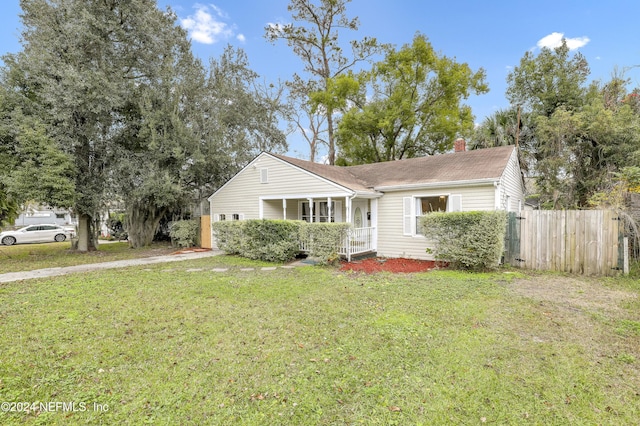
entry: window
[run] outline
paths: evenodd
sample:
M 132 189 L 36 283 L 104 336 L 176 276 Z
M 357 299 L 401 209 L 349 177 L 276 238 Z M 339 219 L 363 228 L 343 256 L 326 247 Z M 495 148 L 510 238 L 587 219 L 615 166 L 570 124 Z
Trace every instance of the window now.
M 413 197 L 403 197 L 403 234 L 408 236 L 411 235 L 419 235 L 419 217 L 427 213 L 434 212 L 447 212 L 462 211 L 461 204 L 461 195 L 434 195 L 436 196 Z
M 310 223 L 313 214 L 313 222 L 332 222 L 341 221 L 341 202 L 331 201 L 331 213 L 329 216 L 329 205 L 327 201 L 316 201 L 313 205 L 313 212 L 311 212 L 310 205 L 311 204 L 307 201 L 300 203 L 300 219 Z
M 426 197 L 416 198 L 415 234 L 421 234 L 419 223 L 419 218 L 423 215 L 427 213 L 436 212 L 443 212 L 447 211 L 447 206 L 448 196 L 444 195 L 439 196 L 432 196 Z
M 301 205 L 301 220 L 308 222 L 310 222 L 311 215 L 309 202 L 302 202 Z
M 218 216 L 218 220 L 221 221 L 225 221 L 226 219 L 226 215 L 224 214 L 219 214 Z
M 234 213 L 232 216 L 232 220 L 235 221 L 239 221 L 240 219 L 240 214 Z
M 65 214 L 63 213 L 55 213 L 56 219 L 65 219 Z
M 416 205 L 417 209 L 416 213 L 420 215 L 432 212 L 442 212 L 447 211 L 447 204 L 448 196 L 442 195 L 443 196 L 438 196 L 422 197 L 417 199 Z
M 331 209 L 331 216 L 329 216 L 329 207 L 328 202 L 320 202 L 316 204 L 318 208 L 317 214 L 317 218 L 319 222 L 335 222 L 335 202 L 332 202 Z

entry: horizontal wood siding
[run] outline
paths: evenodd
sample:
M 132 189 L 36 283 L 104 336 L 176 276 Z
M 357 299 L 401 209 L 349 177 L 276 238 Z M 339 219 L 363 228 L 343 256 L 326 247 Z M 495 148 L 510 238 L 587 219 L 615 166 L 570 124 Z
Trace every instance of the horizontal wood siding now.
M 519 202 L 523 209 L 525 200 L 524 188 L 517 155 L 517 150 L 514 150 L 504 171 L 500 181 L 501 193 L 501 204 L 500 208 L 509 211 L 518 211 Z M 509 200 L 509 205 L 507 205 L 507 200 Z
M 215 218 L 220 214 L 225 214 L 228 221 L 234 213 L 243 214 L 245 219 L 258 219 L 260 206 L 259 197 L 295 195 L 306 194 L 331 194 L 342 193 L 349 195 L 347 191 L 320 178 L 300 170 L 289 164 L 263 154 L 256 159 L 252 164 L 246 167 L 212 197 L 210 201 L 211 207 L 211 215 Z M 277 201 L 267 207 L 269 215 L 274 214 L 273 206 L 278 205 Z M 266 173 L 267 183 L 260 183 L 265 169 L 269 171 Z M 283 206 L 279 200 L 280 219 Z M 297 204 L 294 209 L 297 217 Z
M 495 203 L 495 187 L 491 184 L 480 186 L 458 187 L 443 187 L 439 189 L 419 190 L 388 192 L 378 201 L 378 255 L 385 257 L 401 257 L 423 259 L 433 259 L 432 255 L 427 254 L 426 250 L 429 245 L 427 240 L 421 236 L 403 236 L 403 198 L 415 196 L 461 195 L 462 211 L 487 210 L 493 210 Z

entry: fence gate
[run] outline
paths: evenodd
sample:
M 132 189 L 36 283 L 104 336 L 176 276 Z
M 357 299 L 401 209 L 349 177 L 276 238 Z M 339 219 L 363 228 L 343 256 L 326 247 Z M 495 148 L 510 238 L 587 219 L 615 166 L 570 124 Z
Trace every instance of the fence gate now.
M 508 212 L 508 218 L 505 239 L 505 257 L 504 262 L 508 264 L 516 266 L 520 260 L 520 216 L 514 212 Z
M 607 210 L 567 210 L 559 211 L 535 210 L 510 213 L 507 228 L 507 236 L 505 240 L 505 262 L 514 266 L 537 270 L 551 270 L 590 275 L 616 275 L 620 270 L 619 261 L 620 241 L 620 220 L 615 212 Z

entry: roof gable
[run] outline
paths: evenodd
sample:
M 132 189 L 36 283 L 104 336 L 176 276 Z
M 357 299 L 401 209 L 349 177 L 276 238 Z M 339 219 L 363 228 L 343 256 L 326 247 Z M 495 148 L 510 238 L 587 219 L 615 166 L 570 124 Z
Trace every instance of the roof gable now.
M 262 152 L 213 193 L 207 200 L 212 201 L 215 197 L 222 196 L 227 191 L 235 191 L 239 188 L 243 191 L 259 191 L 261 196 L 270 196 L 272 191 L 282 196 L 283 191 L 290 193 L 303 193 L 307 190 L 317 192 L 353 194 L 354 191 L 369 191 L 366 187 L 350 181 L 348 185 L 344 185 L 341 179 L 333 179 L 326 177 L 333 175 L 328 171 L 317 171 L 315 166 L 323 167 L 323 165 L 264 152 Z M 259 186 L 261 176 L 256 174 L 267 169 L 269 185 Z M 333 174 L 341 175 L 341 171 L 337 170 Z

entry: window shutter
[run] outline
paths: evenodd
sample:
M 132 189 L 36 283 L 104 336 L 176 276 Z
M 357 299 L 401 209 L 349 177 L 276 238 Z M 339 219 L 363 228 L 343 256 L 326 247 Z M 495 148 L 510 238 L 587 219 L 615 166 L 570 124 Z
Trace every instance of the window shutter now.
M 214 214 L 213 217 L 214 222 L 216 222 L 220 220 L 219 215 L 220 214 Z
M 403 235 L 413 235 L 414 233 L 415 220 L 413 204 L 413 197 L 403 197 Z
M 264 184 L 268 183 L 268 169 L 266 168 L 261 168 L 260 171 L 260 175 L 261 183 Z
M 461 195 L 450 195 L 449 198 L 448 211 L 451 212 L 461 212 L 462 210 L 461 199 Z

